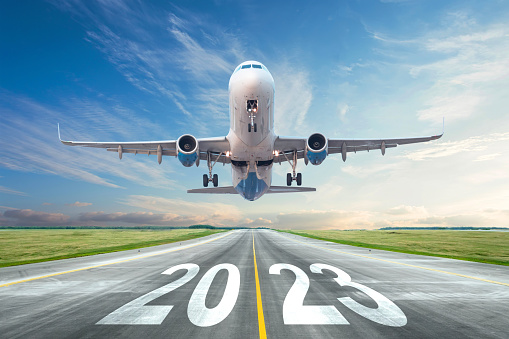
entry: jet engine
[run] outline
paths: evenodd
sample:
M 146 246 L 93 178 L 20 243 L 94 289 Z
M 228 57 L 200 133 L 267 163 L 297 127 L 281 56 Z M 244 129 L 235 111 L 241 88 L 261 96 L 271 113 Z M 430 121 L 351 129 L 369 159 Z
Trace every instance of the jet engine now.
M 322 163 L 325 159 L 327 155 L 328 149 L 328 141 L 325 136 L 319 133 L 315 133 L 310 136 L 307 141 L 306 150 L 306 157 L 311 164 L 318 165 Z
M 180 162 L 186 167 L 190 167 L 196 163 L 198 159 L 198 141 L 194 136 L 190 135 L 182 135 L 177 141 L 177 156 Z

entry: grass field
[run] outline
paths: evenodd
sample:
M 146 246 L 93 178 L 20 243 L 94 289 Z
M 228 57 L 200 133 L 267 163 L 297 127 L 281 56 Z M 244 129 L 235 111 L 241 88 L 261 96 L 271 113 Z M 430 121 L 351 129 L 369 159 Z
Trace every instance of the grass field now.
M 8 230 L 0 232 L 0 267 L 12 266 L 30 263 L 61 259 L 140 248 L 187 240 L 201 237 L 220 232 L 220 230 L 189 229 L 167 230 L 82 230 L 71 229 L 67 230 L 37 229 L 39 230 Z
M 509 232 L 483 231 L 463 231 L 429 230 L 357 231 L 301 231 L 294 230 L 286 232 L 317 239 L 330 241 L 349 245 L 407 253 L 444 257 L 472 261 L 503 265 L 509 265 Z

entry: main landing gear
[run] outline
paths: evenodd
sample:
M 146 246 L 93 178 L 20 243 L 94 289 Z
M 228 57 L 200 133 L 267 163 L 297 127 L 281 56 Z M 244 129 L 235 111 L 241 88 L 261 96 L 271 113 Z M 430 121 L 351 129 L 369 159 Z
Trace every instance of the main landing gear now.
M 218 187 L 218 176 L 219 175 L 215 174 L 212 175 L 212 171 L 213 167 L 217 162 L 223 153 L 219 153 L 215 159 L 216 160 L 212 161 L 212 156 L 211 152 L 207 152 L 207 165 L 209 170 L 209 174 L 204 174 L 203 177 L 203 185 L 204 187 L 208 187 L 209 182 L 212 182 L 214 187 Z
M 297 185 L 300 186 L 302 185 L 302 174 L 300 173 L 296 173 L 297 157 L 297 152 L 293 150 L 292 155 L 292 160 L 289 159 L 283 151 L 283 154 L 286 159 L 290 164 L 292 167 L 292 173 L 287 173 L 287 186 L 291 186 L 292 185 L 292 181 L 296 181 Z

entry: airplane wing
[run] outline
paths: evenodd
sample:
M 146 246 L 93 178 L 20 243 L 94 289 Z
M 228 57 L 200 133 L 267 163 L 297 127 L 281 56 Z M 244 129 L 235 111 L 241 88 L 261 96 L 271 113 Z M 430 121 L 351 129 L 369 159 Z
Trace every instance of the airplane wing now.
M 238 194 L 238 193 L 233 186 L 227 186 L 223 187 L 215 187 L 207 188 L 193 189 L 187 190 L 187 193 L 215 194 Z M 302 187 L 280 186 L 271 186 L 265 194 L 278 193 L 288 193 L 303 192 L 307 192 L 316 191 L 316 188 L 308 187 Z
M 120 160 L 123 153 L 127 153 L 153 155 L 158 155 L 159 147 L 161 151 L 161 155 L 168 156 L 177 156 L 177 140 L 146 141 L 132 142 L 100 142 L 78 141 L 65 141 L 61 139 L 59 125 L 58 127 L 58 135 L 60 140 L 64 145 L 73 146 L 78 146 L 98 148 L 105 148 L 107 151 L 118 152 Z M 229 157 L 226 157 L 226 153 L 230 148 L 228 140 L 224 137 L 215 137 L 213 138 L 205 138 L 197 139 L 199 147 L 199 155 L 201 160 L 207 160 L 207 152 L 211 153 L 213 160 L 216 160 L 221 163 L 230 163 Z
M 350 152 L 365 151 L 380 149 L 383 155 L 385 153 L 385 149 L 407 144 L 426 142 L 438 139 L 442 137 L 443 133 L 442 134 L 433 136 L 409 138 L 389 139 L 328 139 L 328 154 L 342 153 L 343 157 L 343 160 L 346 160 L 346 153 Z M 305 158 L 307 138 L 285 137 L 277 137 L 274 148 L 280 155 L 274 161 L 279 163 L 284 161 L 293 160 L 291 157 L 294 151 L 297 153 L 297 158 L 300 159 Z

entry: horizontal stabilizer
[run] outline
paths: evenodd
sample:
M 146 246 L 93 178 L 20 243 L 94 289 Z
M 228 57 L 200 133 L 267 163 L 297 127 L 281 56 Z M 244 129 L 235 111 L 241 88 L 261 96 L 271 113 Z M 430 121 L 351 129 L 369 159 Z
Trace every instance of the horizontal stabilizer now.
M 233 186 L 227 186 L 225 187 L 215 187 L 207 188 L 193 189 L 187 190 L 187 193 L 191 193 L 214 194 L 238 194 L 238 193 Z M 308 187 L 303 187 L 281 186 L 271 186 L 267 192 L 267 194 L 276 193 L 286 193 L 305 192 L 309 192 L 316 191 L 316 188 Z
M 187 193 L 192 193 L 213 194 L 238 194 L 238 193 L 233 186 L 227 186 L 225 187 L 215 187 L 207 188 L 193 189 L 187 190 Z
M 311 192 L 316 191 L 316 188 L 310 187 L 302 187 L 282 186 L 271 186 L 268 191 L 268 192 L 265 193 L 285 193 L 306 192 Z

